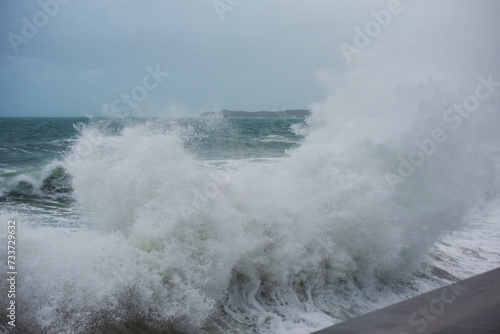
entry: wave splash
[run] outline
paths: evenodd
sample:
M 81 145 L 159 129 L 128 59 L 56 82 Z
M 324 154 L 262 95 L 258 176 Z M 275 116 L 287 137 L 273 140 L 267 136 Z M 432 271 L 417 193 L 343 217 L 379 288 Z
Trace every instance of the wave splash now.
M 437 279 L 420 267 L 439 238 L 465 226 L 470 212 L 480 210 L 483 204 L 497 200 L 499 194 L 497 97 L 492 97 L 458 129 L 453 129 L 441 116 L 455 104 L 464 101 L 464 92 L 474 92 L 478 75 L 498 74 L 480 65 L 474 75 L 456 73 L 462 64 L 442 69 L 406 55 L 400 58 L 371 59 L 368 66 L 337 76 L 322 76 L 334 92 L 325 103 L 313 105 L 305 140 L 286 157 L 266 164 L 241 161 L 207 164 L 195 159 L 182 146 L 182 134 L 175 130 L 166 130 L 153 123 L 126 126 L 117 134 L 104 133 L 96 127 L 85 127 L 64 163 L 72 178 L 73 196 L 79 206 L 97 215 L 91 227 L 74 230 L 40 228 L 27 231 L 23 238 L 23 273 L 19 301 L 26 307 L 21 323 L 35 323 L 35 329 L 62 332 L 120 331 L 183 332 L 305 332 L 320 328 L 412 294 L 420 288 L 414 274 L 422 269 L 431 281 Z M 447 136 L 429 155 L 418 144 L 433 134 L 438 128 Z M 425 154 L 413 166 L 412 173 L 401 175 L 399 169 L 418 149 Z M 396 175 L 398 182 L 388 182 L 387 175 Z M 77 148 L 91 144 L 86 151 Z

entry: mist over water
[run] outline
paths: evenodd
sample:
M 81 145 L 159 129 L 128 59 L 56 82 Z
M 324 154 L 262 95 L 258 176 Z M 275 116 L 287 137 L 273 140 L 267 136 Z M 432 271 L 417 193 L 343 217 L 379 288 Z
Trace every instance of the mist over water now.
M 20 230 L 19 322 L 26 332 L 139 332 L 145 330 L 162 332 L 211 333 L 306 333 L 349 318 L 499 264 L 498 234 L 499 182 L 499 119 L 500 45 L 491 35 L 500 30 L 496 2 L 443 1 L 408 4 L 396 28 L 394 23 L 340 73 L 318 75 L 332 91 L 326 101 L 312 105 L 312 116 L 303 123 L 286 124 L 280 133 L 275 122 L 257 141 L 240 142 L 229 154 L 208 152 L 204 149 L 236 134 L 236 126 L 226 119 L 209 119 L 191 127 L 153 121 L 126 124 L 115 132 L 95 121 L 79 128 L 79 136 L 59 163 L 71 177 L 72 196 L 80 216 L 80 227 L 45 228 L 29 223 L 34 217 L 19 211 L 0 211 L 3 221 L 14 216 L 25 226 Z M 480 85 L 480 93 L 491 93 L 471 111 L 460 115 L 454 105 L 472 101 Z M 487 258 L 465 257 L 459 250 L 463 248 L 480 249 Z M 266 141 L 296 143 L 288 148 L 266 146 Z M 484 239 L 489 248 L 481 248 L 471 236 Z M 198 140 L 204 134 L 209 142 Z

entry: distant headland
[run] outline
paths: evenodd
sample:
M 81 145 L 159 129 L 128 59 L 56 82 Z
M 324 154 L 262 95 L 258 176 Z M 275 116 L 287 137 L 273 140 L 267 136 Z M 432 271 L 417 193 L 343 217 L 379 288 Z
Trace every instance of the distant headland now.
M 245 111 L 239 111 L 223 110 L 221 111 L 209 112 L 205 112 L 200 115 L 200 117 L 216 117 L 237 118 L 274 117 L 297 118 L 303 118 L 309 116 L 312 112 L 309 110 L 294 110 L 272 111 L 257 111 L 253 112 Z

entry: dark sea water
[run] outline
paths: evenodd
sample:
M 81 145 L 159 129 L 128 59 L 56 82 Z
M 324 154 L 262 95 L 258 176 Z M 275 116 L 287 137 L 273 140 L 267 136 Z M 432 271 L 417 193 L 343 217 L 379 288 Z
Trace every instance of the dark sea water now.
M 365 119 L 377 135 L 360 137 L 356 128 L 366 129 L 360 120 L 353 121 L 346 132 L 326 123 L 320 111 L 311 118 L 193 118 L 178 119 L 0 118 L 0 220 L 17 219 L 17 326 L 22 333 L 307 333 L 448 283 L 494 268 L 500 264 L 499 233 L 500 209 L 495 185 L 498 151 L 490 139 L 482 141 L 482 150 L 451 138 L 442 152 L 392 191 L 386 181 L 387 172 L 398 168 L 398 154 L 410 153 L 414 146 L 386 123 L 380 124 L 371 118 Z M 5 252 L 1 254 L 3 279 L 7 272 Z M 9 332 L 5 317 L 1 318 L 0 329 Z M 1 243 L 6 245 L 7 229 L 1 232 Z M 479 165 L 466 165 L 472 156 Z M 2 279 L 1 291 L 7 291 L 6 280 Z M 471 173 L 480 165 L 482 173 Z

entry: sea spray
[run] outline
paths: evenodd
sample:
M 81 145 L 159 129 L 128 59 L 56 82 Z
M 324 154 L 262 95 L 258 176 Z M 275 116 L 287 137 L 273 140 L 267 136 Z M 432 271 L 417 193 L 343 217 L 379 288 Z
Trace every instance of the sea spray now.
M 175 330 L 183 332 L 307 332 L 362 313 L 446 281 L 446 275 L 437 276 L 423 266 L 437 241 L 470 225 L 471 213 L 498 199 L 498 95 L 493 95 L 454 132 L 447 126 L 441 115 L 475 91 L 478 76 L 500 78 L 492 60 L 498 53 L 498 44 L 492 42 L 479 50 L 462 48 L 458 57 L 446 38 L 422 39 L 407 43 L 388 27 L 360 66 L 335 75 L 321 74 L 332 95 L 323 103 L 314 104 L 303 144 L 289 152 L 289 156 L 266 163 L 244 160 L 204 163 L 186 148 L 190 132 L 154 121 L 124 124 L 116 131 L 108 131 L 96 123 L 83 131 L 64 161 L 70 174 L 76 206 L 92 215 L 89 224 L 79 229 L 24 228 L 20 282 L 18 300 L 24 308 L 18 323 L 33 325 L 25 331 L 84 332 L 139 330 Z M 469 4 L 456 14 L 450 0 L 444 5 L 424 5 L 415 11 L 420 15 L 431 7 L 439 21 L 429 25 L 431 31 L 442 24 L 460 32 L 465 12 L 476 26 L 452 45 L 464 46 L 476 36 L 484 36 L 498 28 L 485 9 Z M 386 173 L 396 174 L 402 157 L 406 159 L 437 127 L 446 130 L 447 137 L 403 182 L 389 186 Z M 182 210 L 193 202 L 193 194 L 214 182 L 213 173 L 224 173 L 222 186 L 187 216 Z M 86 131 L 91 131 L 96 144 L 82 155 L 76 148 L 87 139 Z M 220 122 L 221 138 L 229 127 L 225 119 L 210 122 Z M 470 62 L 480 53 L 487 62 Z M 408 10 L 410 22 L 419 17 Z M 413 27 L 404 27 L 411 36 Z

